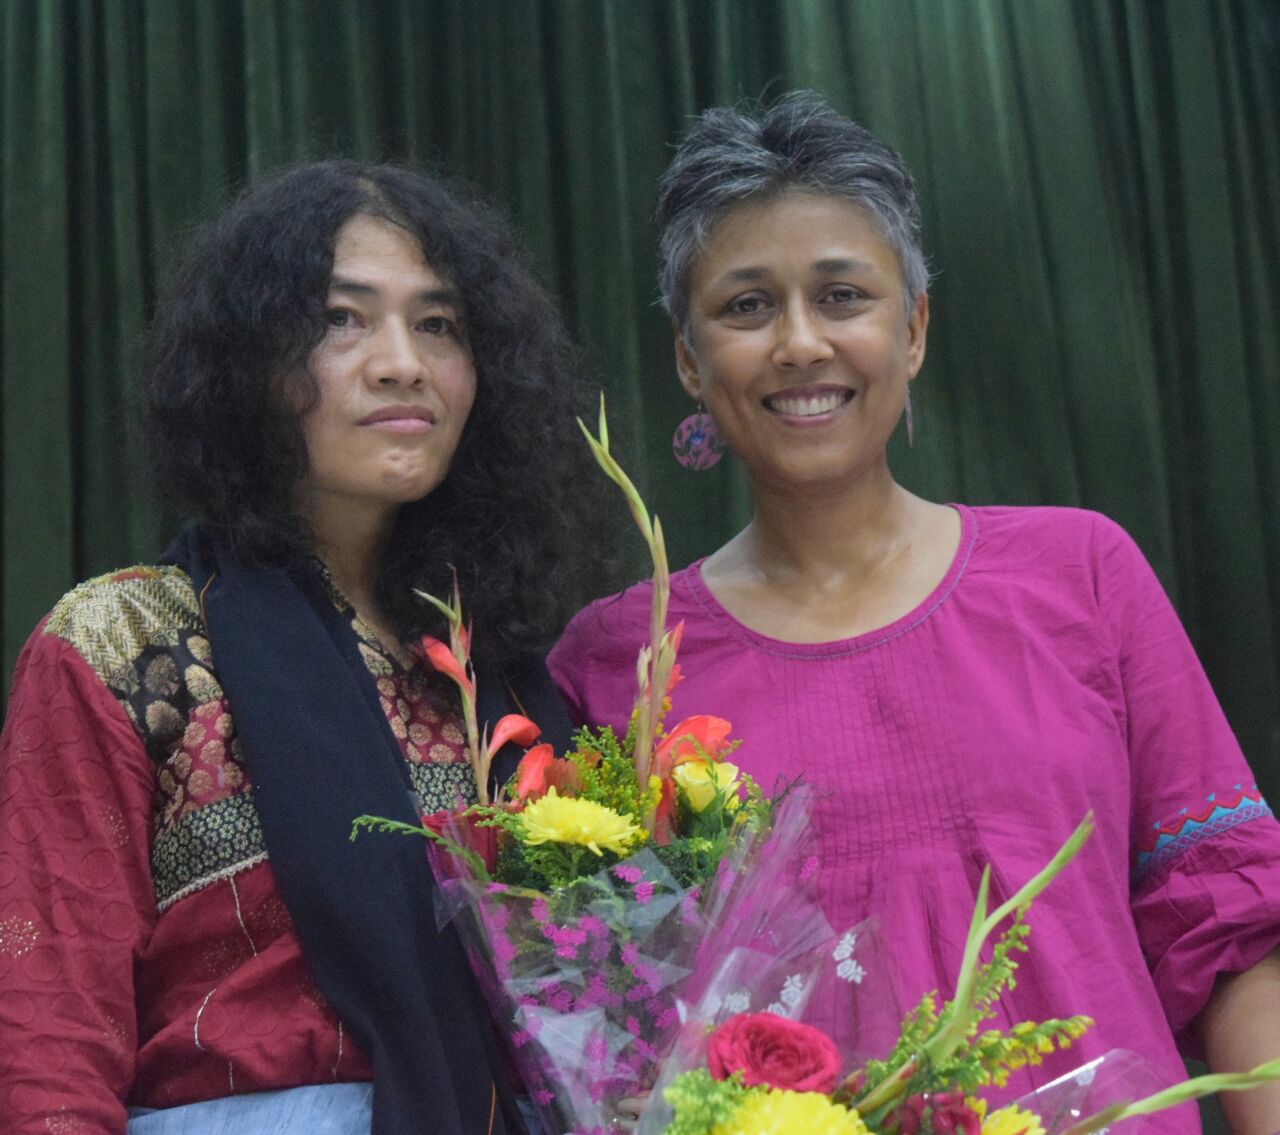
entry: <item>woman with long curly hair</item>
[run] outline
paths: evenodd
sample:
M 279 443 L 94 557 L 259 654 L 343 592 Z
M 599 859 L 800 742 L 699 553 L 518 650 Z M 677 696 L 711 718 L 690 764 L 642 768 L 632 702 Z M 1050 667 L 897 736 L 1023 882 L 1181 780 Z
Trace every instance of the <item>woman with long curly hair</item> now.
M 0 752 L 0 828 L 11 834 L 0 875 L 4 985 L 0 1046 L 6 1132 L 220 1130 L 424 1132 L 518 1130 L 502 1062 L 456 937 L 436 930 L 430 871 L 417 841 L 347 837 L 354 817 L 365 812 L 410 820 L 474 793 L 457 710 L 446 687 L 407 648 L 423 632 L 445 635 L 440 616 L 413 591 L 448 594 L 456 578 L 473 623 L 483 720 L 519 707 L 563 746 L 568 729 L 540 660 L 576 590 L 583 559 L 562 554 L 591 504 L 589 455 L 576 436 L 577 364 L 558 317 L 505 223 L 462 188 L 402 167 L 329 161 L 294 168 L 247 192 L 194 237 L 163 292 L 147 341 L 137 404 L 153 482 L 171 513 L 195 518 L 159 563 L 91 579 L 60 601 L 23 650 Z

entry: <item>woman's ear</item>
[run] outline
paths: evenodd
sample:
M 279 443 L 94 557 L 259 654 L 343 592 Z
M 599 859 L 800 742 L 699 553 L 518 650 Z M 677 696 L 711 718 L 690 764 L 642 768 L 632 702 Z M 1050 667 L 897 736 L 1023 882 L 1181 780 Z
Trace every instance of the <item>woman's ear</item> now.
M 921 292 L 917 297 L 908 318 L 908 369 L 909 379 L 914 379 L 924 363 L 929 316 L 929 306 L 927 293 Z
M 692 350 L 687 343 L 685 334 L 677 327 L 673 326 L 676 366 L 680 382 L 687 394 L 696 401 L 702 401 L 702 386 L 696 359 Z

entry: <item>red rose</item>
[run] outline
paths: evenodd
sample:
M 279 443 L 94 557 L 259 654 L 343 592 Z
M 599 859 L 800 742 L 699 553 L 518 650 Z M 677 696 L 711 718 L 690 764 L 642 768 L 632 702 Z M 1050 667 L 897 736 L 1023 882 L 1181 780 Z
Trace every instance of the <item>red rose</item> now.
M 839 1080 L 840 1058 L 833 1041 L 818 1029 L 766 1012 L 753 1014 L 740 1014 L 729 1019 L 712 1034 L 709 1044 L 708 1067 L 713 1078 L 724 1081 L 735 1071 L 741 1071 L 744 1085 L 826 1093 L 832 1092 Z
M 899 1135 L 918 1135 L 922 1132 L 928 1132 L 932 1135 L 980 1135 L 981 1121 L 977 1113 L 969 1106 L 962 1092 L 951 1092 L 926 1095 L 916 1095 L 906 1100 L 896 1113 L 899 1120 Z

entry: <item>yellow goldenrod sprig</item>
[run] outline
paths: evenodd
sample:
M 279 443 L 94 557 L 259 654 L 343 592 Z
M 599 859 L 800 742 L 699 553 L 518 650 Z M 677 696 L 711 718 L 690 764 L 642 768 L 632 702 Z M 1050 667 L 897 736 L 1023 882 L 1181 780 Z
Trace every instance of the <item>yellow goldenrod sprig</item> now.
M 988 1014 L 987 1003 L 995 990 L 985 981 L 979 961 L 982 946 L 1005 918 L 1026 908 L 1078 852 L 1094 828 L 1093 816 L 1089 813 L 1047 865 L 1004 903 L 988 915 L 987 910 L 990 885 L 990 867 L 984 869 L 962 959 L 954 998 L 946 1004 L 933 1031 L 916 1052 L 903 1060 L 877 1082 L 868 1082 L 856 1099 L 858 1110 L 867 1117 L 880 1114 L 906 1091 L 912 1079 L 920 1069 L 946 1066 L 955 1051 L 972 1035 L 975 1022 Z M 846 1092 L 858 1092 L 857 1080 L 851 1076 L 840 1088 Z M 1008 940 L 1015 944 L 1021 940 L 1015 935 Z

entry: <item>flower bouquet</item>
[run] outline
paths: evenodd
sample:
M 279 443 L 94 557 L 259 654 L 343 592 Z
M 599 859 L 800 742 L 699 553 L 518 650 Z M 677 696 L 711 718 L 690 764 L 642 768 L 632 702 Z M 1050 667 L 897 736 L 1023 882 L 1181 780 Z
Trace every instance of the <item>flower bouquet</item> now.
M 1117 1050 L 1013 1103 L 992 1108 L 983 1093 L 1004 1087 L 1013 1071 L 1069 1046 L 1093 1023 L 1084 1016 L 1016 1024 L 1006 1032 L 985 1027 L 1004 988 L 1013 983 L 1018 954 L 1028 950 L 1026 912 L 1031 902 L 1074 856 L 1093 828 L 1088 816 L 1049 864 L 1002 906 L 988 914 L 989 869 L 983 875 L 953 999 L 939 1007 L 937 993 L 928 993 L 905 1017 L 887 1056 L 848 1065 L 825 1032 L 803 1021 L 805 1002 L 781 998 L 765 1006 L 780 972 L 728 959 L 698 1004 L 686 1008 L 684 1030 L 641 1117 L 639 1135 L 923 1135 L 1084 1135 L 1218 1091 L 1244 1089 L 1280 1076 L 1280 1059 L 1246 1073 L 1203 1076 L 1148 1094 L 1153 1079 L 1139 1056 Z M 803 981 L 811 987 L 842 966 L 863 968 L 854 931 L 825 942 L 803 962 Z M 984 947 L 1006 919 L 985 963 L 980 961 Z
M 638 693 L 625 737 L 608 727 L 579 729 L 571 752 L 561 757 L 541 743 L 536 723 L 516 713 L 499 719 L 489 735 L 478 732 L 470 640 L 456 585 L 449 601 L 422 595 L 446 616 L 450 641 L 423 638 L 420 653 L 457 686 L 479 804 L 425 816 L 421 828 L 363 815 L 352 829 L 401 830 L 428 836 L 442 922 L 454 919 L 494 1014 L 507 1031 L 522 1075 L 549 1131 L 600 1132 L 613 1125 L 620 1100 L 647 1092 L 680 1026 L 677 990 L 698 968 L 708 942 L 727 943 L 727 935 L 766 942 L 778 923 L 763 917 L 742 882 L 758 860 L 793 865 L 809 837 L 802 792 L 771 802 L 729 759 L 735 747 L 729 722 L 702 714 L 665 729 L 669 690 L 681 679 L 676 657 L 682 627 L 666 630 L 669 574 L 661 529 L 610 452 L 602 404 L 598 437 L 583 429 L 600 466 L 623 490 L 654 561 L 651 637 L 637 661 Z M 528 748 L 511 779 L 490 798 L 492 756 L 510 740 Z

